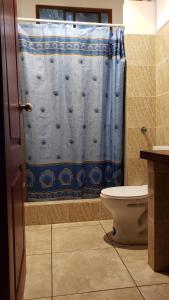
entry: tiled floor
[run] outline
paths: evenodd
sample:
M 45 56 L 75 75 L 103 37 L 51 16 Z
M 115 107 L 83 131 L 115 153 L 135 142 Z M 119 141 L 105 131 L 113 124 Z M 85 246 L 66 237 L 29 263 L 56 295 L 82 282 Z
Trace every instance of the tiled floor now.
M 131 247 L 126 247 L 120 248 L 111 244 L 111 235 L 112 221 L 94 221 L 92 222 L 85 222 L 38 226 L 32 226 L 26 227 L 27 265 L 27 273 L 24 299 L 43 300 L 144 300 L 169 300 L 169 275 L 165 274 L 154 273 L 147 263 L 147 250 L 145 246 Z

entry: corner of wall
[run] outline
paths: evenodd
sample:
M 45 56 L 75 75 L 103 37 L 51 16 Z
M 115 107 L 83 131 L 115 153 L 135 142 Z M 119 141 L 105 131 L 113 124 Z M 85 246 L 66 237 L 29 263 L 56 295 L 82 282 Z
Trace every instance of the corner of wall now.
M 137 1 L 125 0 L 123 8 L 123 15 L 124 23 L 126 27 L 126 34 L 144 34 L 146 35 L 155 34 L 156 30 L 156 9 L 155 2 L 141 1 Z

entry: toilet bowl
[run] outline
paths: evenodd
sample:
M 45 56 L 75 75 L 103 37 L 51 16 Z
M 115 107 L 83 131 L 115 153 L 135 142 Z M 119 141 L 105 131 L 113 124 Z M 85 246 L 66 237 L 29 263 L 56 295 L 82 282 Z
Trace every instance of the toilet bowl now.
M 147 244 L 148 223 L 147 221 L 148 217 L 147 215 L 148 209 L 148 185 L 143 185 L 141 186 L 125 186 L 106 188 L 102 190 L 100 196 L 103 203 L 105 207 L 109 210 L 112 215 L 113 221 L 113 228 L 112 235 L 113 241 L 119 244 Z

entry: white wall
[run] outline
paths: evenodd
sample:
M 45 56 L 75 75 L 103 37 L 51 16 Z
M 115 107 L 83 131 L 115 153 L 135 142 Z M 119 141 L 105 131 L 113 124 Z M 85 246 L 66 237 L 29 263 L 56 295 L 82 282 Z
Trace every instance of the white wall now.
M 157 21 L 156 19 L 157 23 L 157 30 L 159 30 L 168 20 L 169 22 L 169 0 L 156 0 L 156 13 Z
M 155 2 L 143 1 L 119 0 L 17 0 L 18 4 L 18 16 L 22 17 L 35 18 L 36 16 L 35 7 L 36 9 L 36 4 L 56 5 L 84 7 L 108 8 L 112 9 L 113 17 L 113 23 L 124 23 L 126 26 L 125 34 L 155 34 L 156 24 L 156 15 Z M 164 2 L 169 4 L 169 0 L 157 0 L 158 3 Z M 163 16 L 162 8 L 165 9 L 161 4 L 161 15 Z M 123 4 L 125 1 L 124 7 L 123 9 Z
M 126 26 L 125 34 L 155 34 L 156 30 L 156 6 L 154 0 L 153 2 L 143 1 L 137 1 L 125 0 L 124 8 L 123 13 L 124 20 L 123 21 Z M 162 1 L 164 0 L 160 0 L 158 1 Z
M 35 18 L 36 14 L 35 10 L 36 4 L 49 5 L 71 6 L 80 7 L 88 7 L 105 8 L 112 9 L 113 19 L 113 23 L 122 23 L 123 21 L 123 4 L 124 0 L 18 0 L 18 16 L 22 17 Z

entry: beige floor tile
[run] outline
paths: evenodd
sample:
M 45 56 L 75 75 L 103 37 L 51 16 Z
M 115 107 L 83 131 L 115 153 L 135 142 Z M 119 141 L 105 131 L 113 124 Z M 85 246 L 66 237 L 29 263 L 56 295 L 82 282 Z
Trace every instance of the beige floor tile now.
M 98 222 L 100 221 L 87 221 L 83 222 L 74 222 L 66 223 L 52 224 L 52 228 L 68 227 L 71 228 L 69 227 L 73 227 L 88 226 L 92 226 L 101 224 Z
M 62 228 L 56 229 L 55 227 L 52 231 L 52 252 L 57 252 L 74 251 L 79 250 L 94 249 L 101 248 L 112 247 L 111 245 L 107 243 L 104 239 L 105 235 L 105 233 L 100 224 L 95 226 L 86 226 L 78 227 Z
M 27 268 L 26 281 L 25 288 L 24 299 L 33 299 L 47 297 L 51 297 L 52 293 L 51 288 L 51 255 L 47 254 L 43 255 L 39 255 L 27 256 Z
M 100 222 L 104 229 L 106 233 L 112 232 L 113 224 L 113 220 L 101 220 Z
M 144 246 L 140 247 L 138 245 L 138 247 L 120 248 L 116 248 L 117 250 L 131 274 L 138 286 L 145 285 L 157 284 L 162 283 L 167 283 L 169 282 L 169 278 L 166 274 L 158 273 L 154 272 L 148 264 L 148 253 L 147 249 L 143 249 L 145 248 Z
M 141 287 L 140 290 L 145 299 L 146 300 L 168 300 L 169 298 L 169 284 L 164 285 L 163 283 L 162 285 L 158 285 L 150 286 Z
M 35 225 L 25 226 L 25 229 L 26 231 L 31 230 L 50 230 L 52 225 L 50 224 L 46 225 Z
M 105 291 L 95 292 L 80 294 L 73 295 L 67 296 L 62 296 L 54 297 L 53 300 L 141 300 L 143 299 L 138 290 L 136 289 L 138 288 L 128 288 L 126 289 L 122 289 Z
M 113 248 L 105 248 L 107 249 L 102 249 L 82 251 L 78 251 L 53 254 L 53 296 L 84 292 L 110 289 L 117 288 L 132 287 L 135 285 L 129 274 Z
M 30 230 L 26 231 L 26 253 L 27 255 L 40 254 L 51 253 L 51 229 L 47 230 Z

